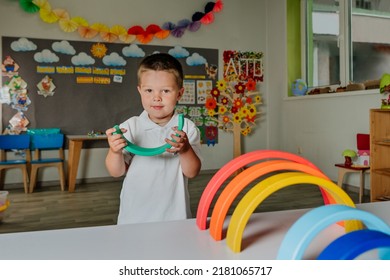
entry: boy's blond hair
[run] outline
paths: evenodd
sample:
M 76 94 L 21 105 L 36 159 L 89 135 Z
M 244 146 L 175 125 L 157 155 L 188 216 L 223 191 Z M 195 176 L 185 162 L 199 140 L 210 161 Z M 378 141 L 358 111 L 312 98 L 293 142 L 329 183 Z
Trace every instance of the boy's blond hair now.
M 160 71 L 165 71 L 171 73 L 175 76 L 176 82 L 179 88 L 183 88 L 183 81 L 184 77 L 181 63 L 174 57 L 166 53 L 158 53 L 147 56 L 143 59 L 139 66 L 137 74 L 138 80 L 139 85 L 142 73 L 149 70 Z

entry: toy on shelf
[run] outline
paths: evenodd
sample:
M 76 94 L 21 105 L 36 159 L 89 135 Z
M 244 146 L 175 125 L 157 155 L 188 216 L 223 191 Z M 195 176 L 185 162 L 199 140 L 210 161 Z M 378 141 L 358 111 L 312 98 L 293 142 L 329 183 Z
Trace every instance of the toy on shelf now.
M 291 90 L 294 96 L 303 96 L 307 94 L 308 88 L 307 84 L 306 83 L 303 79 L 298 79 L 294 81 L 291 86 Z
M 347 149 L 343 151 L 342 155 L 345 159 L 345 163 L 344 161 L 345 166 L 352 166 L 353 159 L 357 157 L 357 153 L 353 150 L 349 149 Z
M 381 79 L 380 82 L 380 93 L 385 95 L 385 94 L 389 95 L 387 99 L 383 99 L 381 100 L 382 102 L 381 109 L 390 109 L 390 94 L 389 96 L 390 90 L 390 74 L 384 73 L 386 74 L 383 74 Z

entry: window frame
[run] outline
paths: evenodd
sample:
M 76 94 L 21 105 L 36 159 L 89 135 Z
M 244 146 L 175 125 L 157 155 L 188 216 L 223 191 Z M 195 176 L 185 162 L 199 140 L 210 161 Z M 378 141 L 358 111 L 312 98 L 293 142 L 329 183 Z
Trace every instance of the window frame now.
M 350 30 L 351 22 L 351 0 L 339 0 L 339 34 L 337 38 L 337 44 L 339 48 L 339 52 L 340 56 L 339 60 L 340 68 L 340 84 L 322 85 L 315 86 L 317 87 L 336 86 L 346 86 L 352 79 L 352 74 L 351 70 L 353 61 L 350 59 L 352 52 L 351 34 Z M 313 84 L 313 75 L 307 73 L 313 73 L 313 63 L 308 64 L 307 62 L 313 60 L 313 57 L 309 57 L 309 53 L 313 55 L 313 51 L 308 51 L 309 48 L 313 49 L 313 34 L 308 32 L 308 27 L 312 25 L 312 16 L 311 18 L 313 2 L 312 0 L 301 0 L 301 27 L 302 65 L 302 77 L 311 87 Z

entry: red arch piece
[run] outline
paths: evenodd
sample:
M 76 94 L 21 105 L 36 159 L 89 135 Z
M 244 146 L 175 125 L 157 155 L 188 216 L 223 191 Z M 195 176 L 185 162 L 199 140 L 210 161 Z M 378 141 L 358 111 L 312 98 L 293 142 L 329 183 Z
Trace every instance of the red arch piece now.
M 291 170 L 304 172 L 305 173 L 329 180 L 328 177 L 319 170 L 310 166 L 296 162 L 284 160 L 273 160 L 259 163 L 245 170 L 236 176 L 224 189 L 219 196 L 217 201 L 214 207 L 210 221 L 210 235 L 216 240 L 222 240 L 223 224 L 229 209 L 233 202 L 241 191 L 252 182 L 256 179 L 264 175 L 277 171 L 291 171 Z
M 200 199 L 198 206 L 196 220 L 199 229 L 205 230 L 207 225 L 207 216 L 212 201 L 215 195 L 223 183 L 235 172 L 246 165 L 260 160 L 276 158 L 284 159 L 308 165 L 316 169 L 318 169 L 315 165 L 306 159 L 297 155 L 291 153 L 275 150 L 257 150 L 242 155 L 230 161 L 221 168 L 212 178 L 204 190 Z M 321 189 L 325 205 L 333 202 L 333 198 Z

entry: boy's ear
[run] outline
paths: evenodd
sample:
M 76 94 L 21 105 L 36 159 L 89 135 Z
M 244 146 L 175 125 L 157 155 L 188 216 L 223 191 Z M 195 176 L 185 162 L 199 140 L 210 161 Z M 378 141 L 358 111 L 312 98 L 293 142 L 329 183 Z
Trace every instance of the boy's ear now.
M 184 94 L 184 90 L 185 90 L 183 86 L 179 91 L 178 98 L 177 96 L 177 101 L 179 101 L 183 95 Z

